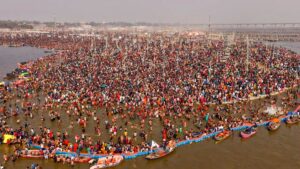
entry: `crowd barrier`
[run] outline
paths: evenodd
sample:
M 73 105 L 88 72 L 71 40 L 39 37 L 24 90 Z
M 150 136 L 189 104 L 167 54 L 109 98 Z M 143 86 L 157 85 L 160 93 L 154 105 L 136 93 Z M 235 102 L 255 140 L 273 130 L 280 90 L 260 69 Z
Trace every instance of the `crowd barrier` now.
M 218 131 L 203 135 L 197 138 L 192 138 L 194 139 L 180 141 L 176 143 L 176 147 L 184 146 L 184 145 L 201 142 L 209 138 L 211 138 L 213 137 L 222 131 L 221 129 L 220 131 Z M 158 148 L 158 149 L 151 150 L 149 151 L 134 153 L 129 153 L 121 154 L 124 158 L 125 159 L 127 160 L 136 158 L 140 156 L 143 156 L 156 152 L 162 148 Z M 82 153 L 78 156 L 82 157 L 87 157 L 91 158 L 96 159 L 107 156 L 108 155 L 102 154 L 92 154 Z M 246 129 L 254 125 L 254 124 L 249 123 L 245 123 L 241 126 L 238 126 L 230 129 L 230 130 L 235 131 L 245 130 Z M 54 153 L 58 155 L 63 155 L 69 157 L 78 157 L 77 153 L 73 152 L 69 152 L 57 151 Z M 288 117 L 294 114 L 294 112 L 287 112 L 289 113 L 285 116 L 279 117 L 279 119 L 281 122 L 285 122 Z M 255 125 L 260 126 L 267 126 L 270 122 L 271 121 L 266 121 L 264 122 L 258 123 Z M 41 147 L 37 145 L 31 145 L 31 147 L 37 149 L 41 149 Z

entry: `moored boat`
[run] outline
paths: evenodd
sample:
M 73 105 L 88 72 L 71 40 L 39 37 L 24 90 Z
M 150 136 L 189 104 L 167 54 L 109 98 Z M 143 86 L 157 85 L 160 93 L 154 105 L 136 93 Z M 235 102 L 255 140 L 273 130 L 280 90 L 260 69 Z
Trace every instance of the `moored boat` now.
M 279 122 L 275 123 L 274 122 L 270 122 L 267 128 L 269 129 L 267 130 L 274 131 L 278 130 L 281 124 Z
M 158 149 L 157 151 L 146 156 L 145 158 L 149 160 L 153 160 L 156 159 L 161 158 L 171 153 L 175 150 L 176 146 L 176 142 L 174 140 L 170 140 L 167 146 L 166 145 L 166 149 L 161 149 L 163 148 Z
M 74 160 L 75 163 L 87 163 L 92 159 L 89 157 L 76 157 Z
M 295 124 L 299 122 L 299 119 L 292 117 L 288 117 L 285 121 L 286 124 L 290 125 Z
M 97 163 L 91 167 L 89 168 L 92 169 L 99 169 L 111 167 L 116 166 L 121 163 L 124 159 L 122 155 L 110 155 L 112 156 L 103 157 L 98 159 Z
M 20 157 L 27 158 L 44 158 L 44 152 L 41 150 L 24 150 L 22 151 L 21 152 Z
M 160 149 L 158 151 L 154 153 L 152 153 L 146 156 L 145 158 L 149 160 L 152 160 L 164 157 L 165 156 L 170 154 L 171 153 L 175 150 L 175 147 L 171 148 L 167 148 L 166 150 Z
M 241 131 L 240 136 L 244 139 L 250 138 L 252 136 L 256 134 L 257 130 L 257 128 L 256 127 L 252 127 L 245 130 L 246 131 Z
M 278 130 L 281 124 L 280 125 L 280 120 L 277 118 L 272 119 L 269 123 L 267 127 L 269 129 L 267 130 L 273 131 Z
M 222 141 L 229 137 L 232 133 L 231 131 L 225 130 L 224 131 L 214 136 L 214 139 L 219 142 L 220 141 Z
M 194 132 L 193 134 L 192 132 L 192 136 L 193 138 L 197 138 L 203 135 L 203 132 Z

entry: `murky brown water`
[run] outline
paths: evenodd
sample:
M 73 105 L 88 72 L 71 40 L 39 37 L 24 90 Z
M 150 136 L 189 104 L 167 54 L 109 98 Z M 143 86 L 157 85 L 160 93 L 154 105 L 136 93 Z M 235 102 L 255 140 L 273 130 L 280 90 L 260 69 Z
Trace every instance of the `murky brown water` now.
M 142 157 L 135 159 L 126 161 L 114 168 L 119 169 L 132 169 L 136 168 L 153 169 L 163 168 L 170 169 L 197 169 L 201 168 L 210 169 L 237 169 L 241 168 L 246 169 L 251 169 L 255 168 L 260 169 L 267 169 L 271 168 L 282 169 L 300 169 L 300 163 L 299 156 L 300 154 L 300 125 L 296 125 L 289 127 L 283 126 L 277 131 L 273 133 L 268 132 L 265 128 L 259 128 L 257 135 L 256 135 L 248 140 L 242 140 L 238 137 L 238 133 L 223 142 L 216 145 L 211 139 L 200 143 L 196 143 L 178 148 L 174 153 L 165 158 L 154 161 L 148 161 Z M 27 159 L 20 159 L 15 163 L 9 162 L 7 166 L 9 168 L 20 169 L 24 168 L 32 163 L 38 163 L 46 169 L 51 169 L 58 168 L 65 169 L 72 168 L 68 165 L 56 164 L 50 160 L 43 160 L 43 161 Z M 1 145 L 0 147 L 1 155 L 3 152 L 7 153 L 10 148 L 5 145 Z M 74 166 L 75 169 L 86 169 L 90 166 L 83 164 Z
M 300 124 L 289 127 L 283 125 L 278 131 L 271 133 L 263 128 L 259 128 L 257 135 L 247 140 L 241 140 L 236 131 L 233 136 L 221 143 L 216 144 L 210 139 L 200 143 L 196 143 L 178 148 L 174 153 L 165 158 L 154 161 L 149 161 L 141 157 L 131 160 L 125 161 L 115 168 L 120 169 L 138 169 L 142 168 L 147 169 L 198 169 L 202 168 L 209 169 L 233 169 L 237 168 L 250 169 L 254 168 L 259 169 L 300 169 Z M 24 169 L 34 163 L 40 164 L 45 169 L 55 169 L 53 168 L 67 169 L 71 168 L 69 165 L 57 164 L 49 160 L 18 159 L 15 163 L 10 161 L 5 166 L 9 169 Z M 16 62 L 24 61 L 22 56 L 35 56 L 44 55 L 43 51 L 34 51 L 37 49 L 32 49 L 33 54 L 28 53 L 24 54 L 19 51 L 15 53 L 16 57 L 7 57 L 3 56 L 2 47 L 0 47 L 0 63 L 12 63 L 12 65 L 1 66 L 4 71 L 8 72 L 15 68 Z M 47 122 L 47 126 L 56 130 L 59 130 L 67 128 L 68 123 L 63 123 L 58 127 L 56 123 Z M 2 162 L 2 157 L 3 153 L 8 153 L 12 151 L 12 147 L 8 147 L 7 145 L 0 145 L 0 162 Z M 86 164 L 80 164 L 72 168 L 77 169 L 87 169 L 90 167 Z M 34 119 L 30 121 L 36 126 L 40 124 L 38 115 L 36 114 Z M 87 133 L 93 133 L 93 128 L 92 125 L 87 128 Z M 3 50 L 9 50 L 13 53 L 18 48 L 6 48 Z M 73 133 L 80 131 L 80 128 L 76 128 L 72 129 Z M 8 123 L 13 123 L 17 119 L 11 118 Z M 63 113 L 63 118 L 67 118 Z

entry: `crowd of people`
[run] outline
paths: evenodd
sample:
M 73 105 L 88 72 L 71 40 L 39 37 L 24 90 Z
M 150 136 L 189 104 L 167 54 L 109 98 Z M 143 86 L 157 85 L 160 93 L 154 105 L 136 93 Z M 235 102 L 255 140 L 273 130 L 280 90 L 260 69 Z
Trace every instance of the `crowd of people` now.
M 53 154 L 57 151 L 84 152 L 91 154 L 107 154 L 120 153 L 127 154 L 150 150 L 149 139 L 156 139 L 165 145 L 171 140 L 184 140 L 193 138 L 196 132 L 207 133 L 226 128 L 232 128 L 246 122 L 258 122 L 271 118 L 262 113 L 261 107 L 271 104 L 271 101 L 255 102 L 257 98 L 264 96 L 271 98 L 272 94 L 289 90 L 287 96 L 281 99 L 284 113 L 296 106 L 295 102 L 298 93 L 300 56 L 284 48 L 269 46 L 259 42 L 254 42 L 250 45 L 247 57 L 247 43 L 242 39 L 236 39 L 233 45 L 229 46 L 221 39 L 214 40 L 198 35 L 186 33 L 176 33 L 172 34 L 147 32 L 138 33 L 118 32 L 100 32 L 95 35 L 86 36 L 60 32 L 47 34 L 43 33 L 0 34 L 0 45 L 8 44 L 23 45 L 49 49 L 56 52 L 37 60 L 27 63 L 24 69 L 29 72 L 29 77 L 16 80 L 12 83 L 1 87 L 0 96 L 1 100 L 0 107 L 0 133 L 15 135 L 17 139 L 10 144 L 20 144 L 28 148 L 32 145 L 39 145 L 45 151 L 45 155 L 53 158 L 57 161 L 67 162 L 73 165 L 75 158 Z M 10 126 L 8 120 L 12 117 L 17 117 L 17 127 Z M 226 47 L 231 49 L 228 57 L 225 52 Z M 23 148 L 16 146 L 16 152 L 20 152 Z M 272 103 L 278 101 L 277 97 L 272 97 Z M 20 120 L 19 116 L 25 116 L 24 120 Z M 30 124 L 33 120 L 39 123 Z M 50 127 L 52 123 L 56 124 Z

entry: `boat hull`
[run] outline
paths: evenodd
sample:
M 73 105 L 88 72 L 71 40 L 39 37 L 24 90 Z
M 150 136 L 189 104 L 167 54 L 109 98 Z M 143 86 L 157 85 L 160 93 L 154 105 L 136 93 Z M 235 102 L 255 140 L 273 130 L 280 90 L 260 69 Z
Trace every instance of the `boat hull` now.
M 21 151 L 20 157 L 25 158 L 44 158 L 44 153 L 42 151 L 38 150 L 25 150 Z
M 160 150 L 158 152 L 154 153 L 151 154 L 145 157 L 145 158 L 149 160 L 153 160 L 161 158 L 170 154 L 176 149 L 174 148 L 173 147 L 170 151 Z
M 224 140 L 228 138 L 231 134 L 231 132 L 225 132 L 227 133 L 221 132 L 223 133 L 220 133 L 215 136 L 214 137 L 215 140 L 219 142 Z
M 251 137 L 256 134 L 257 131 L 256 130 L 254 131 L 249 132 L 251 133 L 247 133 L 243 131 L 240 133 L 240 136 L 244 139 L 250 138 Z
M 124 159 L 122 155 L 113 155 L 115 156 L 111 156 L 99 158 L 97 164 L 89 168 L 92 169 L 100 169 L 104 168 L 113 167 L 119 165 Z M 114 161 L 112 162 L 107 163 L 106 160 L 110 161 L 113 157 L 114 159 Z
M 288 125 L 291 125 L 295 124 L 299 122 L 299 119 L 292 119 L 294 120 L 290 119 L 288 119 L 284 122 Z
M 270 123 L 268 126 L 268 130 L 271 131 L 275 131 L 279 129 L 280 125 L 279 121 L 278 123 Z

